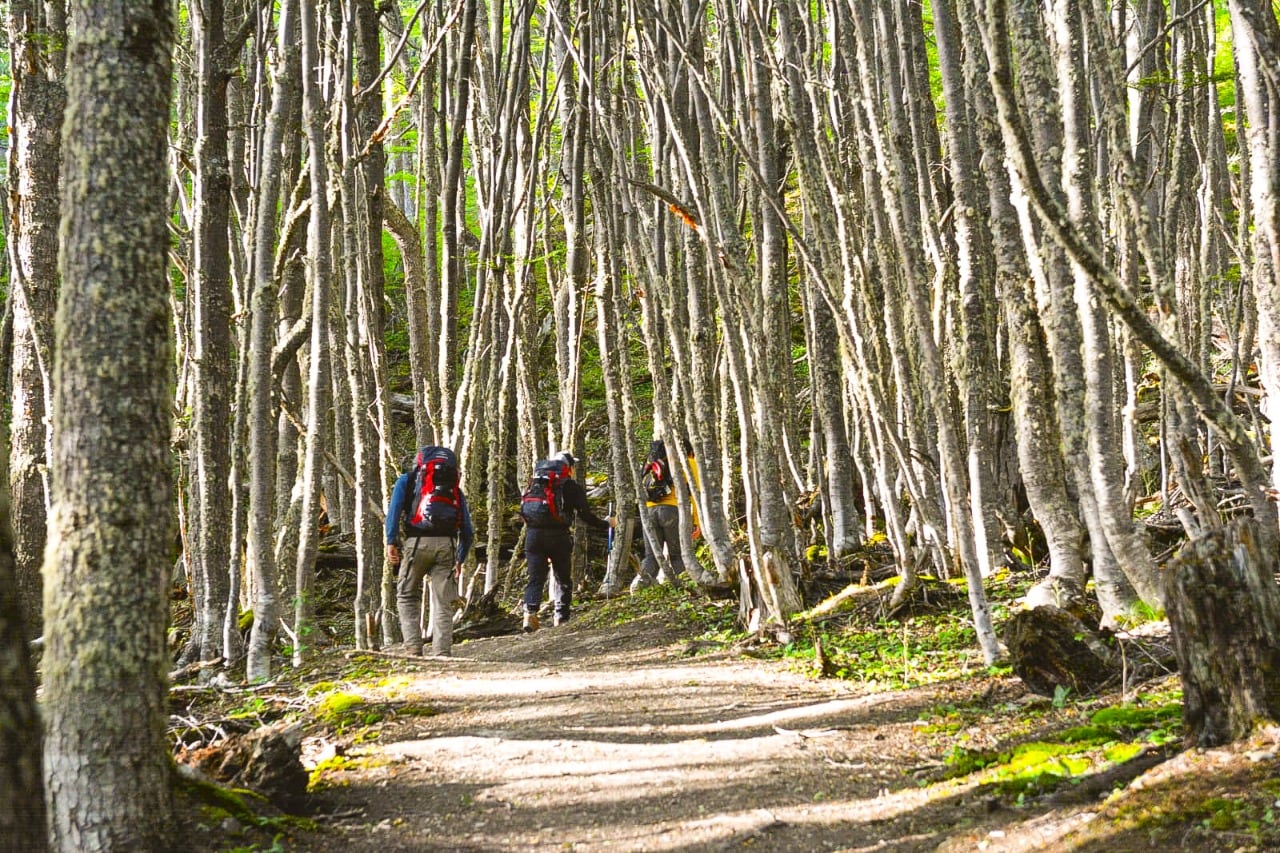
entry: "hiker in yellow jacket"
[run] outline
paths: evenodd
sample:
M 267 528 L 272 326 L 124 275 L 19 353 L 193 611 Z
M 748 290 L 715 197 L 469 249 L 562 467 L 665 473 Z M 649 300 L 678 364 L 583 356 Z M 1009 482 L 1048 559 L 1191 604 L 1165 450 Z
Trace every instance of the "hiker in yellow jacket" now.
M 655 439 L 651 444 L 648 458 L 641 473 L 641 485 L 646 497 L 645 510 L 649 522 L 644 559 L 639 572 L 631 585 L 632 592 L 657 582 L 659 575 L 658 553 L 664 550 L 671 565 L 672 579 L 679 578 L 685 571 L 680 536 L 680 522 L 674 478 L 663 441 Z M 690 486 L 691 493 L 695 484 L 699 484 L 697 464 L 690 451 L 685 458 L 694 481 Z M 696 539 L 699 523 L 695 500 L 690 507 Z M 692 567 L 690 573 L 693 577 L 696 567 Z

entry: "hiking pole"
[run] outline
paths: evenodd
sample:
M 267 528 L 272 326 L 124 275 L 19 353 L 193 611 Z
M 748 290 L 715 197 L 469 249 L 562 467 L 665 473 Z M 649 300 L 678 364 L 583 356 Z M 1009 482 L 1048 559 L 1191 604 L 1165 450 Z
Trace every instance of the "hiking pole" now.
M 611 525 L 607 532 L 606 561 L 606 571 L 601 589 L 607 598 L 611 596 L 614 591 L 613 587 L 616 581 L 616 568 L 612 554 L 615 538 L 615 528 Z M 607 518 L 613 518 L 613 501 L 608 504 Z
M 607 554 L 611 554 L 613 547 L 615 535 L 615 527 L 611 525 L 607 533 Z M 614 514 L 613 505 L 611 501 L 608 507 L 607 518 L 612 518 Z

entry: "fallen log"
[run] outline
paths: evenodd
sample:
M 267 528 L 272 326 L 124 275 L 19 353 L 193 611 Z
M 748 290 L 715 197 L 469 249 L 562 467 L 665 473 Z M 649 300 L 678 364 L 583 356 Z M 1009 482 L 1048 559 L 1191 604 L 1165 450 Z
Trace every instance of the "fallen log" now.
M 1120 678 L 1121 667 L 1114 654 L 1101 637 L 1071 613 L 1052 605 L 1044 605 L 1017 613 L 1006 626 L 1004 638 L 1014 672 L 1033 693 L 1052 697 L 1061 689 L 1066 689 L 1077 695 L 1091 694 Z

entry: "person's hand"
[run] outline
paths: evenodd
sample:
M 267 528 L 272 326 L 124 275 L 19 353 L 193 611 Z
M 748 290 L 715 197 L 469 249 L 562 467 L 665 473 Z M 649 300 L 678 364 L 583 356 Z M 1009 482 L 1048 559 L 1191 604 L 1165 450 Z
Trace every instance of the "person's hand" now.
M 616 528 L 617 525 L 615 516 L 608 516 L 607 520 L 609 524 L 610 528 Z
M 455 563 L 454 572 L 454 578 L 460 580 L 462 576 L 463 563 L 459 561 Z
M 386 555 L 388 560 L 391 564 L 396 565 L 401 561 L 401 555 L 398 546 L 394 542 L 386 545 Z
M 701 534 L 700 527 L 695 524 L 692 529 L 692 539 L 696 540 L 700 538 Z

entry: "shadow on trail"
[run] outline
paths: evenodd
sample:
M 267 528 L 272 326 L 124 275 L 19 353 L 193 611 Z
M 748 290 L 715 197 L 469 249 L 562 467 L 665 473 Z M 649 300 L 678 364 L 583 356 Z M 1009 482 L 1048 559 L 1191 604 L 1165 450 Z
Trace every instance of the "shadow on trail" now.
M 1056 818 L 1060 806 L 1045 798 L 1014 808 L 974 778 L 927 784 L 953 741 L 920 725 L 942 706 L 977 706 L 1023 692 L 1013 680 L 957 681 L 886 693 L 863 692 L 843 682 L 815 682 L 779 666 L 722 654 L 685 656 L 678 642 L 658 648 L 641 634 L 571 626 L 526 637 L 500 637 L 459 644 L 454 658 L 397 664 L 406 704 L 427 702 L 440 713 L 391 725 L 370 749 L 376 760 L 317 799 L 357 815 L 327 831 L 345 839 L 330 849 L 347 851 L 456 850 L 825 850 L 932 851 L 949 842 L 956 849 L 1045 849 L 1045 838 L 1032 847 L 1001 846 L 1001 839 L 1040 819 Z

